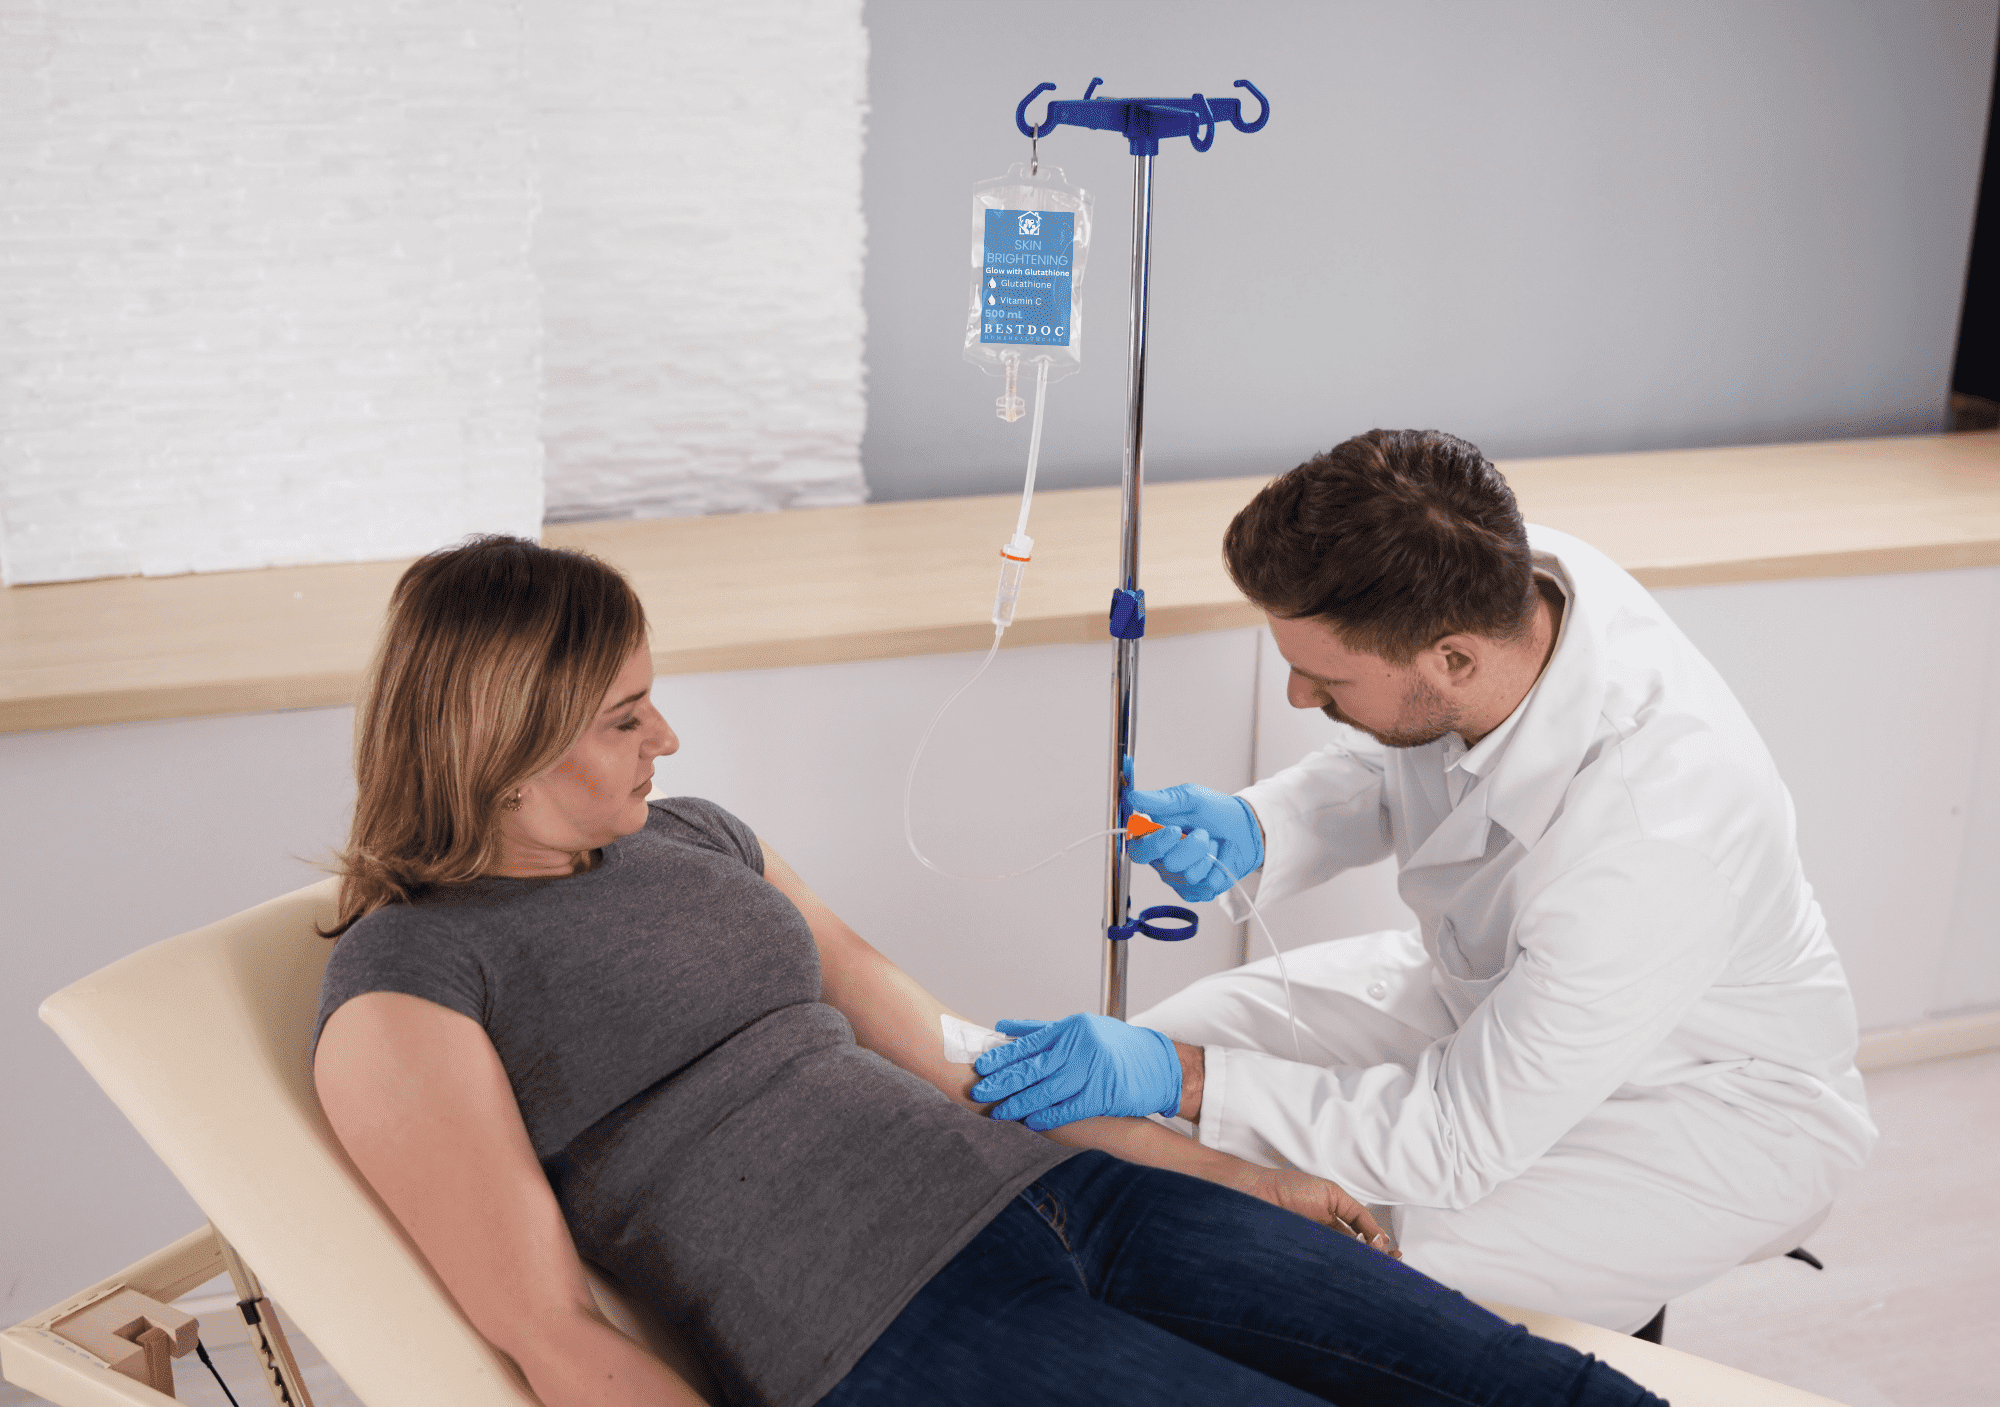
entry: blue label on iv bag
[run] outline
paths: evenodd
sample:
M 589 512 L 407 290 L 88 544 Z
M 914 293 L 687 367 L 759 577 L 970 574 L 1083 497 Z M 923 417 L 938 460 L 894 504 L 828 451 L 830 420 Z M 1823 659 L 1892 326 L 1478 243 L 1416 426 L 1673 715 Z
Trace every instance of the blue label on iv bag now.
M 981 344 L 1068 346 L 1072 344 L 1071 314 L 1075 216 L 1074 212 L 991 209 L 985 210 L 981 334 Z

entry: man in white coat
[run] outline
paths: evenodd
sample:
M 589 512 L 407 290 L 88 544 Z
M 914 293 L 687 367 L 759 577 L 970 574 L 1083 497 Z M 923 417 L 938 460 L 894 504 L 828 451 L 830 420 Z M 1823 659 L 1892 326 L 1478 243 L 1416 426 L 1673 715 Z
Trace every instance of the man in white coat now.
M 1408 1262 L 1463 1292 L 1656 1336 L 1664 1304 L 1761 1252 L 1790 1250 L 1862 1163 L 1875 1136 L 1854 1062 L 1858 1034 L 1849 989 L 1797 856 L 1791 800 L 1765 747 L 1726 685 L 1641 586 L 1602 554 L 1567 534 L 1524 526 L 1505 481 L 1472 445 L 1437 432 L 1369 432 L 1269 484 L 1229 527 L 1224 557 L 1292 668 L 1287 697 L 1344 725 L 1340 740 L 1233 797 L 1191 785 L 1129 793 L 1129 806 L 1167 827 L 1128 846 L 1191 900 L 1213 899 L 1254 870 L 1264 906 L 1394 853 L 1400 894 L 1421 928 L 1320 942 L 1287 957 L 1300 1051 L 1271 959 L 1208 978 L 1125 1024 L 1094 1016 L 1001 1024 L 1017 1040 L 981 1058 L 976 1096 L 1040 1129 L 1096 1114 L 1178 1113 L 1209 1147 L 1334 1178 L 1360 1199 L 1386 1207 Z

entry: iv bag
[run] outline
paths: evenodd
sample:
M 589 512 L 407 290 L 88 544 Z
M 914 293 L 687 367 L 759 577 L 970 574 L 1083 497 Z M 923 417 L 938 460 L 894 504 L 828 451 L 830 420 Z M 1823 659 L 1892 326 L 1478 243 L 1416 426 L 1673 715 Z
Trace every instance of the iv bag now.
M 1047 379 L 1053 381 L 1079 369 L 1081 333 L 1081 285 L 1091 232 L 1091 199 L 1083 189 L 1067 183 L 1060 168 L 1033 168 L 1016 162 L 1005 175 L 979 183 L 973 189 L 970 263 L 972 276 L 964 354 L 967 360 L 1008 378 L 1009 401 L 1021 363 L 1047 362 Z M 1014 419 L 1003 404 L 1002 418 Z

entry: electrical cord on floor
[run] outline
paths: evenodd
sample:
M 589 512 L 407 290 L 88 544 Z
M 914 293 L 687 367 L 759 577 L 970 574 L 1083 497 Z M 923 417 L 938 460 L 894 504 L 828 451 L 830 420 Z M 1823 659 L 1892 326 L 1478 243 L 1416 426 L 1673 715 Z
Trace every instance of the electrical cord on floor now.
M 231 1407 L 239 1407 L 202 1341 L 197 1337 L 195 1345 L 195 1351 L 199 1359 L 210 1371 Z

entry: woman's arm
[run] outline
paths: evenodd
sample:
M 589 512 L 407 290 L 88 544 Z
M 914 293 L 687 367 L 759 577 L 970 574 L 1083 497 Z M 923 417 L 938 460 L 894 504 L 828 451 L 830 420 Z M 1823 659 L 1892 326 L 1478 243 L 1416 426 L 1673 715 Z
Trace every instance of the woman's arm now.
M 1333 1181 L 1300 1170 L 1267 1168 L 1207 1147 L 1147 1119 L 1100 1117 L 1076 1121 L 1043 1135 L 1059 1143 L 1102 1150 L 1131 1162 L 1175 1170 L 1228 1186 L 1352 1235 L 1400 1260 L 1401 1252 L 1366 1207 Z
M 375 991 L 346 1001 L 327 1021 L 315 1055 L 314 1077 L 321 1102 L 345 1150 L 433 1267 L 478 1333 L 513 1359 L 547 1407 L 701 1407 L 703 1400 L 671 1368 L 600 1319 L 560 1208 L 533 1151 L 504 1069 L 483 1028 L 456 1011 L 413 996 Z
M 992 1106 L 972 1102 L 969 1092 L 977 1078 L 970 1065 L 951 1064 L 944 1057 L 940 1016 L 953 1013 L 834 914 L 770 845 L 763 844 L 766 878 L 797 907 L 813 932 L 822 965 L 822 999 L 846 1015 L 859 1044 L 931 1083 L 960 1104 L 982 1113 Z
M 768 844 L 763 845 L 766 878 L 800 909 L 816 940 L 822 964 L 823 999 L 843 1013 L 854 1028 L 858 1043 L 933 1084 L 962 1105 L 983 1113 L 992 1106 L 973 1102 L 968 1092 L 977 1079 L 972 1067 L 945 1060 L 940 1019 L 948 1009 L 835 915 Z M 1339 1224 L 1384 1249 L 1391 1249 L 1387 1236 L 1365 1208 L 1330 1181 L 1297 1171 L 1268 1169 L 1210 1148 L 1145 1119 L 1095 1118 L 1068 1125 L 1048 1135 L 1057 1142 L 1105 1150 L 1128 1161 L 1183 1172 L 1241 1190 L 1325 1224 Z

